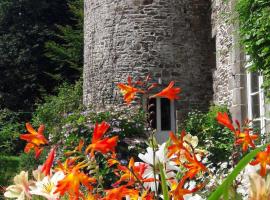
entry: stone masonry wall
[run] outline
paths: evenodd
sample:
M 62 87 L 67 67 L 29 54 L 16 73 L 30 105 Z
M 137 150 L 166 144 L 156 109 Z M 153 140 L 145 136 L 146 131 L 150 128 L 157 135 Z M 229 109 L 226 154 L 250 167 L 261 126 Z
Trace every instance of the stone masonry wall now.
M 138 77 L 143 77 L 150 73 L 155 80 L 161 78 L 163 85 L 167 85 L 170 80 L 175 80 L 177 86 L 182 88 L 181 100 L 177 104 L 180 113 L 178 117 L 182 118 L 191 108 L 207 109 L 213 97 L 212 80 L 212 72 L 215 67 L 213 49 L 214 47 L 211 38 L 211 4 L 210 0 L 93 0 L 85 0 L 85 23 L 84 30 L 85 34 L 84 81 L 84 103 L 87 105 L 93 105 L 101 107 L 108 104 L 113 104 L 117 93 L 116 83 L 121 82 L 126 82 L 127 76 Z M 231 94 L 228 90 L 225 98 L 218 95 L 215 96 L 216 101 L 226 101 L 231 98 Z M 215 84 L 215 90 L 217 94 L 222 87 L 228 88 L 228 82 L 223 85 Z M 229 61 L 220 59 L 217 61 L 224 64 Z M 229 72 L 224 72 L 224 76 L 229 76 Z M 217 32 L 222 31 L 219 27 Z M 219 78 L 215 75 L 215 79 Z
M 213 75 L 214 85 L 213 83 L 214 91 L 214 100 L 215 104 L 224 105 L 228 106 L 232 114 L 233 118 L 243 121 L 247 116 L 246 112 L 247 108 L 246 103 L 246 76 L 244 67 L 245 63 L 244 58 L 244 54 L 240 45 L 238 31 L 238 26 L 237 21 L 232 18 L 236 16 L 234 10 L 235 0 L 224 1 L 222 0 L 212 0 L 212 36 L 216 41 L 216 69 Z

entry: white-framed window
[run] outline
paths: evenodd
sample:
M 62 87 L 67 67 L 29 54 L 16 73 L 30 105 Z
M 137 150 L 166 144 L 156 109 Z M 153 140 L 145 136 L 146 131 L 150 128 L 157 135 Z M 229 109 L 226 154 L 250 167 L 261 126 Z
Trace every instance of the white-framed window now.
M 148 103 L 148 107 L 149 107 L 148 111 L 150 115 L 152 122 L 150 123 L 153 129 L 156 129 L 156 138 L 158 142 L 158 143 L 162 143 L 166 141 L 169 137 L 169 132 L 171 131 L 175 132 L 176 128 L 175 106 L 175 102 L 170 100 L 166 98 L 151 98 Z
M 261 135 L 263 136 L 270 131 L 270 108 L 269 104 L 266 103 L 265 98 L 264 90 L 262 88 L 263 81 L 263 77 L 260 72 L 249 72 L 249 70 L 247 70 L 247 98 L 248 114 L 248 118 L 253 121 L 252 122 L 252 127 L 256 130 L 260 130 Z M 250 67 L 251 63 L 250 63 L 248 64 L 247 64 L 246 68 Z

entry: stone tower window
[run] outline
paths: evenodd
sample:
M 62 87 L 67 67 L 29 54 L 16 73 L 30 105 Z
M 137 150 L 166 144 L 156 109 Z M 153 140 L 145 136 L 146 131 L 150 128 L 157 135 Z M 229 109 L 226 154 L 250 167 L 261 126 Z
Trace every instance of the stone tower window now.
M 161 143 L 165 142 L 168 138 L 169 136 L 169 132 L 171 131 L 175 132 L 176 127 L 175 108 L 175 102 L 165 98 L 153 98 L 148 101 L 148 110 L 150 117 L 151 123 L 150 123 L 153 129 L 156 129 L 157 133 L 156 137 L 158 142 Z
M 247 92 L 248 118 L 253 120 L 252 121 L 252 125 L 255 130 L 260 130 L 260 131 L 263 136 L 270 131 L 270 105 L 266 103 L 265 98 L 264 91 L 262 88 L 263 80 L 263 76 L 258 72 L 251 72 L 247 71 Z M 247 68 L 251 65 L 249 64 L 248 63 Z

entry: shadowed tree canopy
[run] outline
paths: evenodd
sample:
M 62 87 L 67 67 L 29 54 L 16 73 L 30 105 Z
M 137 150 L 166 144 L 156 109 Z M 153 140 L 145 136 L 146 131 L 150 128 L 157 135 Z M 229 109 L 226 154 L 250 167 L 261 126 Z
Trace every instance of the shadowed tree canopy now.
M 31 111 L 34 107 L 35 103 L 41 100 L 45 93 L 52 92 L 55 87 L 64 81 L 73 82 L 80 74 L 77 69 L 72 69 L 68 64 L 61 66 L 58 61 L 51 59 L 55 53 L 50 53 L 45 44 L 49 41 L 53 41 L 54 45 L 66 47 L 70 41 L 66 41 L 65 38 L 58 37 L 62 34 L 60 27 L 68 27 L 72 30 L 73 27 L 78 27 L 76 19 L 67 0 L 2 0 L 0 3 L 0 70 L 1 74 L 0 83 L 0 108 L 7 108 L 13 110 Z M 73 0 L 70 2 L 77 2 L 77 0 Z

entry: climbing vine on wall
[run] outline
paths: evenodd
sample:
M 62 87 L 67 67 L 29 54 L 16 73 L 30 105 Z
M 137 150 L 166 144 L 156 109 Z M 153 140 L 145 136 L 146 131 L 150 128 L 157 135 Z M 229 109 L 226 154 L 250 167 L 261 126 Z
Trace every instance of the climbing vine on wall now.
M 251 67 L 251 71 L 261 71 L 264 77 L 264 87 L 267 95 L 270 100 L 270 0 L 238 0 L 236 9 L 239 15 L 240 27 L 240 34 L 243 46 L 244 46 L 247 53 L 251 58 L 253 64 Z

